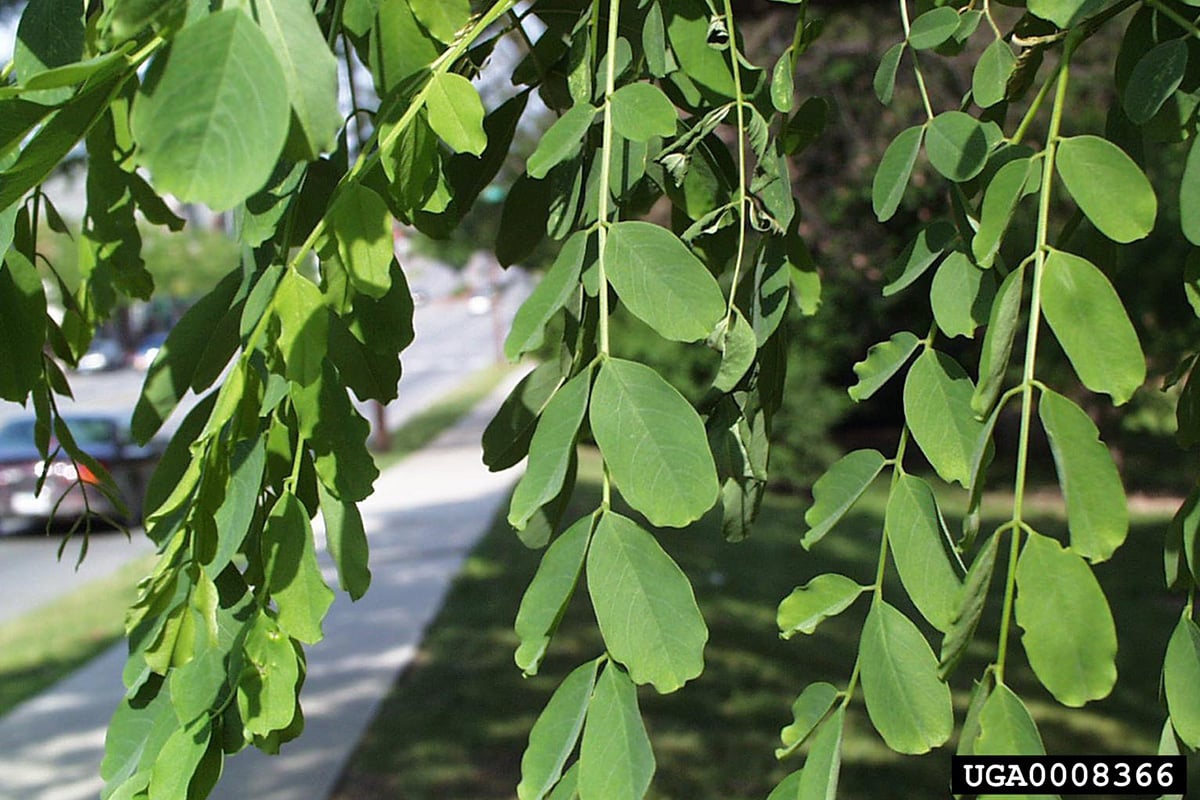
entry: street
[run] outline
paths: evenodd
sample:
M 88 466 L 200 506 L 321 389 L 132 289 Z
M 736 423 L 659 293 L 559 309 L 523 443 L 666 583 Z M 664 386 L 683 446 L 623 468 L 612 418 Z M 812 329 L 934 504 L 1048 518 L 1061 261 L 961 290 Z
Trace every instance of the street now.
M 506 330 L 523 295 L 517 286 L 501 297 L 492 313 L 472 314 L 465 299 L 441 299 L 417 309 L 414 322 L 417 333 L 414 343 L 401 355 L 403 371 L 398 398 L 386 408 L 388 426 L 393 429 L 460 384 L 467 377 L 497 360 L 496 330 Z M 89 580 L 105 576 L 139 554 L 152 551 L 152 544 L 135 530 L 131 541 L 116 531 L 101 531 L 91 537 L 87 558 L 76 572 L 77 545 L 70 542 L 60 563 L 56 558 L 59 537 L 40 533 L 0 538 L 0 623 L 16 617 Z M 63 400 L 60 405 L 61 412 L 95 410 L 131 412 L 140 391 L 142 373 L 125 369 L 106 373 L 71 375 L 71 382 L 77 401 Z M 0 421 L 32 412 L 15 404 L 0 402 Z M 368 420 L 375 421 L 371 409 L 359 406 Z M 166 425 L 177 424 L 182 415 L 177 412 Z

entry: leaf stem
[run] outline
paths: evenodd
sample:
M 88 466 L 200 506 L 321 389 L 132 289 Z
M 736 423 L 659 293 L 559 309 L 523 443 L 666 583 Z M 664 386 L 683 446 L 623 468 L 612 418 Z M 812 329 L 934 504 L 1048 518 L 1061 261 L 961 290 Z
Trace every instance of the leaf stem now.
M 997 682 L 1003 683 L 1015 591 L 1016 566 L 1020 550 L 1020 535 L 1025 526 L 1023 519 L 1030 437 L 1032 424 L 1033 392 L 1036 382 L 1035 373 L 1041 310 L 1041 285 L 1047 256 L 1051 201 L 1056 153 L 1069 80 L 1069 59 L 1072 51 L 1067 48 L 1057 71 L 1057 87 L 1043 163 L 1043 176 L 1039 199 L 1036 248 L 1021 391 L 1021 418 L 1015 478 L 1010 551 L 996 667 Z
M 598 347 L 601 358 L 606 358 L 610 355 L 609 308 L 606 255 L 606 249 L 609 221 L 610 173 L 613 144 L 613 128 L 611 98 L 615 92 L 616 62 L 620 0 L 609 0 L 608 12 L 607 45 L 605 56 L 605 79 L 599 188 L 597 203 L 598 212 L 597 243 L 598 248 L 597 265 L 599 311 L 598 332 L 599 338 Z M 602 487 L 602 501 L 605 508 L 611 505 L 611 480 L 608 468 L 605 463 Z M 598 19 L 598 10 L 594 18 Z
M 1189 21 L 1184 17 L 1159 0 L 1143 0 L 1146 4 L 1165 16 L 1184 29 L 1187 33 L 1196 38 L 1200 38 L 1200 29 L 1195 22 Z
M 920 65 L 917 53 L 914 49 L 912 54 L 914 71 L 922 101 L 928 117 L 931 121 L 935 116 L 929 94 Z M 907 0 L 900 0 L 900 10 L 905 40 L 909 36 L 911 25 L 907 5 Z
M 737 200 L 739 229 L 733 275 L 724 323 L 727 335 L 732 321 L 734 302 L 745 252 L 746 238 L 746 209 L 747 205 L 746 180 L 746 129 L 744 109 L 745 101 L 741 77 L 739 55 L 731 0 L 724 0 L 724 13 L 730 36 L 728 51 L 731 65 L 735 94 L 735 110 L 737 125 L 737 161 L 738 177 Z

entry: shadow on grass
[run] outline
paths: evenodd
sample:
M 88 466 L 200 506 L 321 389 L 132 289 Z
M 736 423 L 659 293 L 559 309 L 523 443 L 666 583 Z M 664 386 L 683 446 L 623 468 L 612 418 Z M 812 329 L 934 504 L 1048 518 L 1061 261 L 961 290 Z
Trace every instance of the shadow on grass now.
M 790 703 L 807 684 L 823 679 L 843 687 L 852 669 L 867 598 L 809 635 L 782 642 L 775 632 L 775 608 L 788 591 L 822 572 L 837 571 L 866 584 L 873 580 L 885 493 L 874 489 L 814 553 L 799 547 L 805 501 L 790 497 L 768 497 L 754 537 L 737 545 L 722 541 L 717 520 L 710 517 L 687 531 L 663 531 L 658 537 L 691 578 L 710 630 L 704 675 L 670 697 L 639 692 L 659 767 L 649 797 L 700 800 L 763 799 L 780 779 L 803 764 L 801 755 L 779 763 L 774 756 L 779 728 L 790 722 Z M 560 679 L 574 666 L 602 652 L 584 587 L 580 585 L 539 676 L 524 680 L 511 659 L 517 641 L 511 629 L 521 595 L 541 556 L 522 548 L 501 518 L 473 554 L 428 633 L 417 664 L 399 680 L 342 779 L 334 800 L 364 800 L 383 796 L 408 800 L 513 798 L 528 730 Z M 1134 524 L 1127 545 L 1096 571 L 1114 608 L 1120 641 L 1118 687 L 1110 698 L 1078 710 L 1060 708 L 1026 668 L 1018 642 L 1010 648 L 1009 684 L 1025 699 L 1038 721 L 1049 752 L 1063 754 L 1154 753 L 1164 714 L 1158 698 L 1158 667 L 1181 602 L 1161 591 L 1161 520 Z M 915 759 L 890 752 L 871 728 L 859 696 L 848 718 L 840 797 L 878 800 L 947 797 L 951 747 Z M 957 721 L 960 726 L 972 683 L 992 655 L 998 634 L 1003 571 L 998 569 L 989 606 L 971 653 L 952 678 Z M 588 513 L 599 500 L 595 474 L 585 459 L 572 515 Z M 1044 533 L 1060 533 L 1061 523 L 1052 516 L 1031 521 Z M 890 601 L 904 608 L 898 584 L 884 588 Z

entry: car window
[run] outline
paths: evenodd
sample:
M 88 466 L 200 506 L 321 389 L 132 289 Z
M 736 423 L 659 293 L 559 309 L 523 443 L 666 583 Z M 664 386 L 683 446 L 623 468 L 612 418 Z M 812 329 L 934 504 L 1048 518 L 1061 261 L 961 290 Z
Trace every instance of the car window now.
M 84 419 L 68 420 L 68 425 L 77 443 L 85 448 L 90 444 L 112 444 L 114 437 L 114 426 L 110 421 L 101 419 Z
M 26 446 L 32 444 L 34 440 L 34 420 L 17 420 L 9 423 L 0 428 L 0 446 Z

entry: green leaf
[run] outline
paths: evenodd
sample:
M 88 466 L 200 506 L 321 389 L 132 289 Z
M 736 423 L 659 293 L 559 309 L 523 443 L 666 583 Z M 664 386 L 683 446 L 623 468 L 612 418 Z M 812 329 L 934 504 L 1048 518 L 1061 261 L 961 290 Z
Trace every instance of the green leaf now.
M 218 575 L 226 567 L 241 548 L 255 515 L 266 462 L 265 438 L 244 439 L 233 448 L 230 457 L 230 468 L 223 499 L 212 514 L 218 538 L 211 549 L 201 548 L 197 542 L 194 547 L 197 556 L 212 575 Z
M 782 729 L 779 735 L 784 746 L 776 750 L 776 759 L 783 759 L 799 748 L 822 722 L 833 707 L 840 695 L 837 689 L 829 683 L 817 682 L 808 685 L 794 701 L 792 707 L 793 722 Z
M 578 520 L 553 542 L 544 555 L 534 576 L 524 594 L 516 617 L 515 630 L 520 642 L 515 654 L 516 662 L 526 676 L 536 675 L 548 645 L 570 600 L 582 570 L 595 519 L 589 515 Z
M 653 369 L 635 362 L 609 358 L 603 362 L 593 390 L 590 406 L 591 429 L 616 486 L 630 506 L 646 515 L 653 525 L 683 527 L 700 518 L 716 501 L 719 489 L 715 468 L 702 422 L 690 404 Z
M 1115 464 L 1106 446 L 1100 441 L 1098 430 L 1087 414 L 1070 400 L 1052 391 L 1043 390 L 1039 402 L 1039 413 L 1048 437 L 1067 509 L 1067 518 L 1072 550 L 1095 564 L 1107 560 L 1124 541 L 1128 532 L 1128 513 L 1123 485 Z
M 583 729 L 600 662 L 593 660 L 574 669 L 562 682 L 553 694 L 531 729 L 528 744 L 521 761 L 521 780 L 517 788 L 518 800 L 543 800 L 560 780 L 568 758 L 572 753 Z
M 997 104 L 1005 99 L 1007 84 L 1015 68 L 1017 60 L 1010 47 L 1003 39 L 996 39 L 981 54 L 972 74 L 972 95 L 976 103 L 982 108 L 988 108 Z
M 928 123 L 928 131 L 925 138 L 926 152 L 930 162 L 938 172 L 948 179 L 957 183 L 966 182 L 980 173 L 986 164 L 991 146 L 983 124 L 972 116 L 958 111 L 948 111 L 938 115 Z
M 366 444 L 371 428 L 351 401 L 331 364 L 326 360 L 320 379 L 307 386 L 294 382 L 288 385 L 288 393 L 297 417 L 299 432 L 311 448 L 318 479 L 336 496 L 347 501 L 363 500 L 372 493 L 374 481 L 379 472 Z
M 526 170 L 532 178 L 541 179 L 554 167 L 573 158 L 579 153 L 585 142 L 587 133 L 598 111 L 593 105 L 582 103 L 573 106 L 550 126 L 539 140 L 535 149 L 526 162 Z
M 513 493 L 507 521 L 518 530 L 523 529 L 536 511 L 559 494 L 575 451 L 575 441 L 587 408 L 592 371 L 587 369 L 563 385 L 548 402 L 538 422 L 530 444 L 528 465 Z
M 883 55 L 873 77 L 873 87 L 877 98 L 883 105 L 890 105 L 894 92 L 895 84 L 899 65 L 907 45 L 907 41 L 901 41 L 888 48 Z
M 873 604 L 864 624 L 860 648 L 861 679 L 864 698 L 870 719 L 889 747 L 903 754 L 920 754 L 945 743 L 953 729 L 953 714 L 949 687 L 938 678 L 936 657 L 916 626 L 898 610 L 885 602 L 880 601 Z
M 349 274 L 351 283 L 356 290 L 374 299 L 386 294 L 391 284 L 390 272 L 394 256 L 391 220 L 386 203 L 374 190 L 352 181 L 346 185 L 338 196 L 330 212 L 330 221 L 337 244 L 338 255 Z
M 30 0 L 22 13 L 12 51 L 12 60 L 15 73 L 21 83 L 28 84 L 35 76 L 79 61 L 83 56 L 85 34 L 83 12 L 80 3 L 69 0 Z M 53 106 L 68 100 L 74 92 L 71 87 L 23 93 L 24 99 Z
M 522 379 L 507 397 L 482 435 L 483 461 L 490 471 L 500 471 L 515 465 L 527 455 L 530 442 L 536 427 L 536 423 L 544 408 L 563 381 L 560 366 L 552 361 L 541 364 Z
M 276 502 L 267 518 L 262 535 L 263 553 L 268 586 L 278 609 L 277 617 L 279 626 L 291 637 L 308 644 L 314 644 L 323 638 L 321 623 L 334 599 L 334 594 L 323 579 L 316 555 L 308 513 L 295 494 L 285 491 Z
M 652 536 L 631 520 L 608 510 L 600 517 L 587 557 L 588 587 L 597 621 L 607 649 L 612 658 L 625 666 L 633 680 L 640 684 L 651 683 L 660 694 L 673 692 L 702 672 L 704 647 L 708 637 L 708 630 L 697 606 L 691 585 L 684 573 Z
M 1115 659 L 1117 648 L 1115 628 L 1107 600 L 1092 571 L 1080 556 L 1061 547 L 1055 540 L 1032 533 L 1020 554 L 1016 575 L 1018 593 L 1015 605 L 1016 618 L 1023 631 L 1022 640 L 1030 665 L 1043 685 L 1064 705 L 1076 707 L 1108 695 L 1117 678 Z
M 270 618 L 260 613 L 249 627 L 244 644 L 245 666 L 238 689 L 238 708 L 246 733 L 265 737 L 273 731 L 282 730 L 291 724 L 296 714 L 296 695 L 300 669 L 296 651 L 291 641 Z
M 913 20 L 907 38 L 909 45 L 916 50 L 932 49 L 943 44 L 953 36 L 959 25 L 959 16 L 957 10 L 950 6 L 941 6 L 930 10 L 922 14 Z
M 250 6 L 258 23 L 282 67 L 293 116 L 292 127 L 287 143 L 287 152 L 296 160 L 309 160 L 335 147 L 337 133 L 344 121 L 338 106 L 338 62 L 326 41 L 308 0 L 255 0 Z
M 905 416 L 914 439 L 942 480 L 957 482 L 966 487 L 970 480 L 973 455 L 984 424 L 976 419 L 971 407 L 971 401 L 975 388 L 968 376 L 952 358 L 936 351 L 926 350 L 915 361 L 908 374 L 904 388 Z
M 468 23 L 471 15 L 470 0 L 410 0 L 412 12 L 428 32 L 441 42 L 450 44 L 454 41 L 456 33 Z
M 802 543 L 806 549 L 810 549 L 825 536 L 848 511 L 879 474 L 885 463 L 884 457 L 876 450 L 857 450 L 848 454 L 835 463 L 817 480 L 812 489 L 813 503 L 806 512 L 804 519 L 809 528 L 803 536 Z
M 429 124 L 437 135 L 454 151 L 481 155 L 487 146 L 487 137 L 483 127 L 484 109 L 477 91 L 468 79 L 455 73 L 445 73 L 435 72 L 430 80 L 425 102 Z
M 302 385 L 311 385 L 319 379 L 327 345 L 328 313 L 320 292 L 314 284 L 294 270 L 287 270 L 279 284 L 274 296 L 274 307 L 280 321 L 280 335 L 278 343 L 286 364 L 286 377 Z
M 803 102 L 793 115 L 789 118 L 780 135 L 783 151 L 786 155 L 795 155 L 803 151 L 818 138 L 826 127 L 830 103 L 823 97 L 811 97 Z
M 719 285 L 701 261 L 669 230 L 647 222 L 623 221 L 611 226 L 604 250 L 607 277 L 629 311 L 647 323 L 666 339 L 689 342 L 707 338 L 725 312 L 725 301 Z
M 1148 50 L 1135 64 L 1126 84 L 1122 99 L 1125 112 L 1130 121 L 1137 125 L 1144 125 L 1151 120 L 1179 87 L 1183 80 L 1188 60 L 1188 49 L 1184 39 L 1178 38 L 1163 42 Z
M 613 129 L 621 136 L 632 141 L 647 141 L 655 136 L 668 137 L 675 134 L 678 115 L 674 106 L 661 89 L 650 83 L 638 82 L 623 86 L 614 92 L 609 101 Z
M 649 786 L 656 767 L 650 742 L 639 711 L 635 684 L 617 665 L 610 662 L 604 668 L 589 704 L 580 750 L 578 792 L 581 800 L 642 800 Z
M 586 231 L 577 231 L 564 243 L 551 267 L 516 312 L 504 345 L 505 355 L 511 361 L 516 361 L 523 354 L 537 349 L 543 344 L 545 327 L 558 311 L 564 307 L 578 290 L 579 279 L 588 255 L 590 236 Z M 594 247 L 591 254 L 594 260 Z
M 983 612 L 994 571 L 1000 538 L 1000 535 L 991 535 L 972 562 L 956 599 L 954 615 L 942 643 L 940 656 L 939 673 L 944 680 L 968 649 Z
M 348 593 L 352 600 L 358 601 L 366 592 L 371 582 L 371 574 L 368 564 L 369 547 L 361 515 L 356 504 L 336 497 L 320 481 L 316 481 L 321 512 L 325 527 L 326 547 L 337 569 L 340 587 Z
M 0 333 L 5 343 L 0 349 L 0 399 L 24 404 L 29 392 L 41 381 L 43 350 L 45 339 L 47 303 L 43 286 L 36 269 L 25 256 L 15 250 L 9 250 L 0 269 Z
M 974 755 L 1021 756 L 1045 755 L 1045 749 L 1035 723 L 1021 699 L 1004 684 L 998 684 L 989 695 L 979 715 L 979 734 L 974 745 Z
M 1047 321 L 1083 384 L 1092 391 L 1110 394 L 1115 405 L 1124 404 L 1144 382 L 1146 371 L 1145 360 L 1137 336 L 1120 298 L 1106 276 L 1086 259 L 1059 251 L 1052 251 L 1046 260 L 1042 286 L 1042 309 Z
M 957 238 L 954 227 L 947 222 L 939 220 L 922 229 L 888 268 L 887 273 L 892 279 L 884 287 L 882 292 L 885 297 L 889 297 L 905 289 L 922 276 L 945 252 L 953 247 Z
M 996 401 L 1002 389 L 1021 312 L 1024 272 L 1024 266 L 1006 276 L 994 298 L 981 350 L 979 373 L 979 382 L 971 398 L 971 408 L 976 414 L 981 416 L 987 413 Z
M 895 214 L 906 190 L 925 134 L 925 126 L 913 126 L 900 133 L 889 145 L 880 161 L 873 180 L 872 191 L 872 205 L 877 218 L 881 222 L 887 221 Z
M 926 482 L 912 475 L 899 474 L 889 495 L 885 517 L 884 528 L 901 581 L 917 609 L 939 631 L 948 632 L 956 615 L 962 583 L 949 557 L 938 508 L 932 491 Z
M 792 48 L 788 47 L 777 60 L 773 69 L 770 87 L 770 94 L 773 106 L 780 114 L 786 114 L 791 111 L 794 101 L 794 65 L 792 57 Z
M 853 580 L 839 574 L 830 573 L 817 576 L 804 586 L 796 588 L 780 603 L 777 614 L 777 624 L 784 639 L 790 638 L 796 633 L 812 634 L 823 620 L 836 615 L 848 608 L 865 589 Z
M 286 77 L 268 39 L 246 14 L 234 8 L 213 13 L 184 28 L 175 38 L 170 49 L 157 56 L 135 102 L 131 119 L 139 163 L 151 171 L 157 189 L 186 201 L 204 203 L 219 211 L 230 209 L 262 188 L 272 173 L 288 132 L 289 108 Z M 195 80 L 197 73 L 205 76 L 204 81 Z
M 854 364 L 853 369 L 859 381 L 848 389 L 849 396 L 857 403 L 869 398 L 891 378 L 908 360 L 921 342 L 913 333 L 903 331 L 893 335 L 888 341 L 879 343 L 870 347 L 864 360 Z
M 836 799 L 841 766 L 842 747 L 845 719 L 845 708 L 838 708 L 830 718 L 820 727 L 815 736 L 803 769 L 797 792 L 797 800 L 832 800 Z
M 1108 0 L 1029 0 L 1028 5 L 1029 11 L 1037 16 L 1055 23 L 1060 28 L 1065 29 L 1069 28 L 1106 4 Z
M 579 800 L 578 786 L 579 778 L 579 763 L 577 760 L 564 774 L 562 778 L 548 797 L 548 800 Z
M 1163 686 L 1171 723 L 1179 737 L 1184 743 L 1193 748 L 1200 747 L 1200 630 L 1192 620 L 1185 616 L 1180 619 L 1171 636 L 1167 647 L 1163 669 Z
M 979 227 L 972 240 L 972 252 L 980 267 L 989 268 L 993 264 L 1016 209 L 1018 202 L 1025 194 L 1033 163 L 1031 159 L 1019 158 L 1002 165 L 992 178 L 987 187 L 981 208 Z
M 1199 139 L 1194 139 L 1189 149 L 1181 181 L 1179 195 L 1179 208 L 1181 228 L 1186 238 L 1194 245 L 1200 246 L 1200 147 L 1196 143 Z M 1196 301 L 1193 300 L 1193 309 L 1197 307 Z
M 985 271 L 974 265 L 965 253 L 955 250 L 943 261 L 934 275 L 930 291 L 931 306 L 939 329 L 949 337 L 963 336 L 973 338 L 976 329 L 986 321 L 996 289 L 995 277 L 991 271 Z
M 165 741 L 152 769 L 148 795 L 149 800 L 174 800 L 187 796 L 187 788 L 208 746 L 212 731 L 212 724 L 206 720 L 202 724 L 192 727 L 178 727 Z
M 159 753 L 167 740 L 179 725 L 167 691 L 160 691 L 151 696 L 124 697 L 113 715 L 105 741 L 105 750 L 100 770 L 105 786 L 102 796 L 106 800 L 123 786 L 131 786 L 133 793 L 144 789 L 149 780 L 151 770 Z
M 713 389 L 720 392 L 731 392 L 754 363 L 758 347 L 758 340 L 753 329 L 739 310 L 735 306 L 731 319 L 732 327 L 722 330 L 720 338 L 722 357 L 717 376 L 713 379 Z
M 1108 140 L 1091 135 L 1064 138 L 1058 146 L 1055 164 L 1062 181 L 1084 215 L 1107 237 L 1119 243 L 1127 243 L 1146 237 L 1153 229 L 1157 212 L 1157 201 L 1153 188 L 1140 168 L 1125 152 Z

